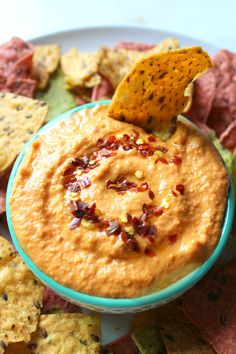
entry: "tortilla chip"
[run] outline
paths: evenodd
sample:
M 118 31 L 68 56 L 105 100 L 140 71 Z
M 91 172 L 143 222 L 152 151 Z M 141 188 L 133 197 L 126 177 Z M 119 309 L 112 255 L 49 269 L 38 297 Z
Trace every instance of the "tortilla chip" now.
M 71 314 L 59 314 L 41 315 L 39 321 L 38 329 L 32 336 L 29 346 L 35 347 L 34 354 L 47 354 L 58 353 L 69 354 L 73 353 L 90 354 L 96 354 L 100 353 L 101 346 L 100 337 L 100 328 L 101 324 L 100 315 L 96 314 L 87 315 L 78 313 L 74 314 L 70 313 Z
M 182 298 L 182 305 L 185 312 L 188 317 L 199 329 L 204 339 L 210 343 L 217 353 L 232 354 L 236 354 L 236 301 L 236 257 L 230 263 L 221 269 L 217 269 L 209 273 L 194 287 L 187 292 Z
M 28 269 L 19 255 L 14 249 L 12 245 L 4 238 L 0 235 L 0 340 L 6 344 L 10 342 L 29 341 L 30 339 L 30 334 L 36 329 L 40 312 L 42 306 L 42 302 L 44 287 L 35 277 L 32 272 Z
M 9 93 L 0 93 L 0 152 L 1 150 L 0 159 L 0 174 L 10 166 L 13 162 L 26 143 L 39 128 L 40 128 L 44 121 L 47 113 L 48 108 L 46 104 L 37 100 Z
M 45 288 L 43 299 L 43 305 L 42 312 L 43 314 L 60 313 L 75 313 L 80 312 L 80 308 L 74 304 L 71 303 L 64 299 L 60 296 L 52 291 L 51 289 L 47 288 Z
M 49 87 L 48 87 L 47 91 L 42 92 L 38 91 L 36 95 L 38 99 L 42 100 L 47 103 L 49 107 L 48 112 L 46 119 L 47 122 L 53 119 L 68 110 L 76 106 L 75 97 L 72 93 L 64 89 L 64 76 L 60 67 L 52 78 L 51 78 Z
M 65 76 L 65 80 L 66 88 L 69 89 L 79 86 L 84 86 L 89 88 L 93 87 L 97 85 L 101 82 L 101 78 L 98 72 L 98 66 L 100 59 L 101 54 L 100 51 L 98 52 L 85 53 L 77 51 L 77 49 L 73 48 L 70 51 L 62 55 L 61 60 L 62 69 Z
M 189 84 L 207 70 L 211 65 L 211 60 L 207 53 L 203 51 L 201 47 L 191 47 L 172 51 L 159 53 L 139 60 L 125 77 L 118 87 L 114 95 L 108 110 L 109 116 L 115 119 L 125 121 L 149 129 L 153 129 L 159 132 L 169 131 L 173 126 L 173 120 L 179 114 L 183 112 L 189 101 L 189 94 L 186 96 L 185 92 Z
M 103 76 L 109 80 L 115 90 L 133 65 L 140 59 L 152 54 L 155 54 L 160 52 L 179 48 L 179 43 L 177 40 L 170 38 L 164 40 L 152 48 L 144 52 L 137 50 L 128 50 L 124 48 L 116 49 L 102 48 L 101 53 L 101 59 L 99 65 L 99 71 Z
M 148 326 L 136 329 L 132 334 L 132 338 L 134 341 L 141 354 L 154 354 L 158 353 L 161 354 L 165 354 L 166 352 L 160 333 L 159 328 L 154 325 L 150 325 Z
M 37 86 L 39 89 L 43 89 L 47 86 L 49 78 L 49 75 L 55 72 L 59 64 L 60 58 L 60 47 L 56 44 L 48 44 L 50 45 L 46 45 L 36 46 L 34 51 L 33 60 L 33 69 L 34 75 L 38 81 Z
M 22 342 L 18 342 L 20 343 L 10 343 L 7 347 L 7 349 L 4 354 L 32 354 L 33 347 L 31 348 L 28 347 L 26 343 Z
M 175 301 L 169 304 L 151 311 L 140 313 L 135 316 L 131 327 L 131 331 L 137 331 L 137 329 L 141 329 L 148 328 L 148 326 L 158 326 L 163 341 L 168 354 L 181 354 L 185 353 L 192 354 L 214 354 L 214 350 L 210 346 L 210 345 L 203 340 L 197 329 L 185 316 L 180 306 Z
M 108 353 L 117 354 L 134 354 L 137 349 L 130 335 L 125 335 L 115 340 L 110 343 L 106 344 L 103 348 L 104 350 L 104 354 L 110 354 Z
M 1 188 L 1 185 L 0 187 L 0 215 L 5 212 L 6 208 L 6 194 L 5 190 Z

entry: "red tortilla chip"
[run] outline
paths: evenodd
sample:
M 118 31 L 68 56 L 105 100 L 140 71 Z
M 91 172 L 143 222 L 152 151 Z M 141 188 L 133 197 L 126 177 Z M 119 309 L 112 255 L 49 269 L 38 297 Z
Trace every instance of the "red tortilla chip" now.
M 5 206 L 6 195 L 5 190 L 1 189 L 0 190 L 0 215 L 5 212 L 6 204 Z
M 216 78 L 214 72 L 214 70 L 210 69 L 201 77 L 197 80 L 194 84 L 193 103 L 190 111 L 188 114 L 188 116 L 192 121 L 197 122 L 207 123 L 207 120 L 211 110 L 216 91 Z
M 182 298 L 182 305 L 185 312 L 189 318 L 199 329 L 204 339 L 211 344 L 218 354 L 236 354 L 236 280 L 236 257 L 226 266 L 220 270 L 216 270 L 207 275 L 204 279 L 186 294 Z
M 36 87 L 36 80 L 34 80 L 32 72 L 32 68 L 33 46 L 25 42 L 18 38 L 12 38 L 11 40 L 4 44 L 0 46 L 0 90 L 3 92 L 13 92 L 17 94 L 29 97 L 33 97 L 34 92 Z
M 234 77 L 236 77 L 236 73 L 234 72 L 233 65 L 233 60 L 235 56 L 235 54 L 226 50 L 220 50 L 216 55 L 213 60 L 214 61 L 214 65 L 217 82 L 217 87 L 221 88 L 227 86 L 231 81 L 232 83 Z
M 234 149 L 236 146 L 236 123 L 234 120 L 222 134 L 221 133 L 220 140 L 221 144 L 226 148 L 230 149 Z
M 66 313 L 75 313 L 80 312 L 80 308 L 77 306 L 65 300 L 48 288 L 45 288 L 44 292 L 42 313 L 44 314 L 46 313 L 50 313 L 54 311 L 61 310 Z
M 104 353 L 121 354 L 135 354 L 137 351 L 136 347 L 131 337 L 132 336 L 126 335 L 122 337 L 106 345 L 105 345 L 104 349 L 105 349 Z
M 136 42 L 123 41 L 119 41 L 114 47 L 115 51 L 117 49 L 137 50 L 138 51 L 146 51 L 153 48 L 155 46 L 151 44 L 138 43 Z
M 108 80 L 104 77 L 103 76 L 101 83 L 93 88 L 91 99 L 91 101 L 96 101 L 100 99 L 111 99 L 114 93 L 114 89 Z
M 75 100 L 77 105 L 82 105 L 88 103 L 88 102 L 78 95 L 77 95 Z

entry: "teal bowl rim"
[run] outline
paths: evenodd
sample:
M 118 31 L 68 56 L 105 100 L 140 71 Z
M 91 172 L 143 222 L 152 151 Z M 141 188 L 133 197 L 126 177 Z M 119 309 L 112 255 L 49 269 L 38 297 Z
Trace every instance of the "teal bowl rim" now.
M 9 199 L 12 191 L 14 179 L 24 156 L 28 149 L 35 139 L 59 121 L 68 117 L 73 113 L 86 108 L 91 108 L 97 105 L 104 105 L 109 104 L 110 100 L 101 101 L 95 102 L 76 107 L 66 112 L 44 126 L 36 133 L 26 145 L 18 157 L 13 167 L 10 177 L 7 190 L 6 199 L 6 210 L 7 220 L 11 236 L 15 247 L 27 265 L 40 280 L 56 292 L 70 299 L 75 302 L 80 302 L 94 307 L 111 309 L 130 308 L 134 309 L 155 304 L 160 304 L 180 295 L 199 281 L 209 270 L 214 264 L 219 257 L 227 242 L 232 226 L 234 214 L 234 194 L 232 180 L 230 176 L 230 183 L 227 204 L 223 223 L 221 236 L 217 245 L 210 257 L 200 266 L 195 270 L 169 286 L 157 292 L 147 295 L 131 299 L 121 298 L 117 299 L 94 296 L 79 292 L 64 286 L 54 280 L 39 269 L 21 247 L 14 230 L 10 214 Z M 184 116 L 183 119 L 187 120 Z

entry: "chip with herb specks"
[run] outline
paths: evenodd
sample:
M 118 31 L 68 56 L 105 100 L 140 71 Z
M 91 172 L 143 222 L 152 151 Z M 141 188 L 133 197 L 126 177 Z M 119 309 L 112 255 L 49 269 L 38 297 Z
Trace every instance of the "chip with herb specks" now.
M 134 341 L 141 354 L 166 354 L 165 346 L 164 346 L 160 333 L 159 328 L 155 325 L 147 325 L 149 326 L 139 328 L 135 330 L 132 334 L 132 338 Z
M 53 119 L 68 110 L 76 106 L 75 98 L 74 94 L 64 88 L 64 76 L 60 67 L 50 80 L 49 86 L 46 91 L 38 91 L 36 94 L 37 99 L 42 100 L 47 103 L 49 108 L 48 113 L 46 117 L 46 121 L 49 121 Z
M 167 38 L 158 44 L 154 46 L 150 49 L 143 52 L 139 50 L 130 50 L 125 48 L 113 49 L 107 48 L 105 47 L 101 49 L 101 59 L 99 63 L 99 71 L 105 78 L 109 80 L 113 87 L 115 89 L 133 65 L 140 59 L 145 57 L 149 55 L 158 53 L 179 48 L 179 43 L 177 39 L 171 38 Z
M 1 150 L 0 159 L 0 174 L 8 168 L 14 161 L 16 157 L 22 149 L 27 141 L 31 138 L 34 133 L 40 128 L 44 121 L 48 110 L 46 103 L 44 102 L 21 96 L 10 93 L 0 93 L 0 152 Z
M 209 342 L 218 354 L 236 354 L 236 301 L 236 257 L 229 264 L 222 268 L 210 272 L 194 287 L 187 292 L 182 298 L 182 306 L 190 320 L 198 327 L 204 339 Z
M 65 76 L 65 80 L 66 88 L 70 89 L 79 86 L 83 86 L 91 88 L 97 85 L 101 82 L 101 77 L 98 73 L 98 66 L 100 59 L 101 54 L 100 51 L 88 53 L 80 52 L 77 49 L 73 48 L 70 51 L 62 55 L 61 60 L 62 69 Z
M 48 83 L 50 74 L 54 73 L 56 70 L 59 64 L 60 58 L 60 49 L 59 45 L 55 44 L 49 44 L 47 45 L 43 45 L 37 46 L 34 48 L 33 61 L 33 71 L 34 75 L 37 80 L 37 87 L 40 89 L 45 89 Z
M 0 341 L 6 345 L 10 342 L 29 341 L 31 333 L 36 330 L 42 302 L 44 287 L 35 277 L 32 272 L 28 269 L 19 255 L 14 249 L 12 245 L 4 238 L 0 235 Z
M 190 96 L 187 88 L 192 81 L 196 79 L 212 65 L 209 55 L 200 47 L 191 47 L 155 54 L 142 59 L 137 62 L 119 85 L 114 95 L 108 111 L 110 117 L 149 129 L 155 130 L 158 132 L 166 132 L 173 131 L 174 123 L 178 114 L 182 113 L 189 102 Z
M 99 354 L 101 347 L 101 336 L 100 332 L 101 322 L 100 314 L 85 314 L 73 313 L 69 314 L 57 314 L 41 315 L 39 319 L 39 324 L 36 333 L 32 334 L 31 340 L 28 346 L 34 347 L 34 354 L 50 354 L 54 353 L 73 354 L 79 353 L 82 354 Z
M 161 337 L 165 347 L 168 354 L 213 354 L 215 353 L 209 344 L 205 342 L 194 325 L 186 317 L 183 312 L 181 307 L 175 302 L 171 303 L 151 311 L 140 313 L 135 315 L 131 328 L 131 333 L 135 333 L 139 328 L 140 330 L 154 326 L 158 326 Z M 147 334 L 144 338 L 149 336 Z

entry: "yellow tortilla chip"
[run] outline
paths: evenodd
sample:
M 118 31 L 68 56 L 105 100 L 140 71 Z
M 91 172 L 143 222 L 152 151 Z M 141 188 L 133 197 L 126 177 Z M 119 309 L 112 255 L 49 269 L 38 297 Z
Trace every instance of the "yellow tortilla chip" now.
M 6 346 L 9 342 L 30 341 L 30 334 L 36 330 L 42 302 L 44 287 L 35 277 L 32 272 L 28 269 L 19 255 L 14 249 L 12 245 L 4 238 L 0 235 L 0 340 L 1 346 Z
M 47 354 L 58 353 L 69 354 L 73 353 L 88 354 L 99 354 L 101 347 L 101 336 L 100 332 L 101 322 L 100 315 L 96 314 L 87 315 L 78 313 L 72 313 L 68 314 L 60 314 L 40 315 L 39 324 L 36 333 L 34 333 L 28 346 L 34 347 L 34 354 Z
M 11 343 L 8 345 L 6 350 L 4 354 L 32 354 L 33 347 L 31 348 L 29 348 L 25 342 L 21 342 L 17 343 Z
M 179 48 L 179 42 L 175 39 L 171 38 L 167 38 L 155 46 L 151 49 L 144 52 L 132 50 L 122 49 L 114 50 L 106 47 L 101 49 L 101 59 L 99 63 L 99 71 L 103 76 L 107 78 L 115 89 L 119 84 L 130 69 L 139 59 L 143 58 L 152 54 Z
M 139 60 L 125 77 L 118 87 L 114 95 L 108 110 L 109 116 L 115 119 L 128 122 L 149 129 L 160 131 L 164 131 L 170 129 L 173 120 L 179 114 L 183 112 L 189 101 L 189 94 L 185 94 L 186 89 L 191 82 L 196 79 L 208 69 L 212 64 L 209 55 L 200 47 L 192 47 L 171 51 L 158 53 Z
M 62 55 L 61 60 L 61 64 L 63 72 L 65 76 L 65 80 L 66 88 L 70 89 L 79 86 L 83 86 L 91 88 L 97 85 L 101 82 L 101 77 L 98 72 L 98 66 L 100 59 L 101 53 L 99 52 L 83 53 L 74 48 L 73 47 L 70 51 Z
M 48 109 L 47 105 L 44 102 L 21 96 L 10 93 L 0 93 L 0 152 L 1 150 L 0 159 L 0 174 L 10 166 L 13 162 L 26 143 L 32 136 L 42 125 L 45 119 Z
M 36 46 L 35 49 L 33 57 L 33 69 L 34 75 L 38 81 L 37 86 L 39 89 L 43 89 L 47 86 L 49 79 L 50 74 L 54 73 L 56 70 L 59 64 L 60 58 L 60 47 L 56 44 L 48 44 L 50 45 L 46 45 Z

